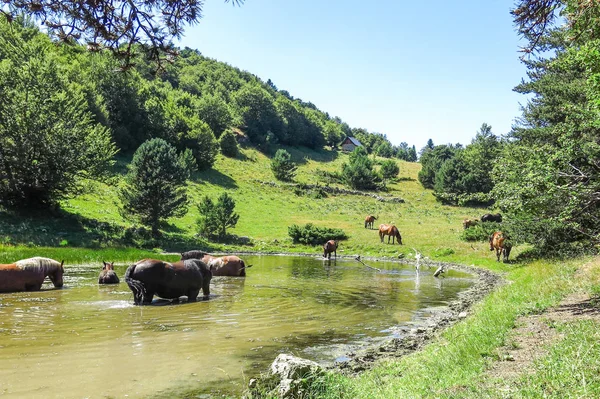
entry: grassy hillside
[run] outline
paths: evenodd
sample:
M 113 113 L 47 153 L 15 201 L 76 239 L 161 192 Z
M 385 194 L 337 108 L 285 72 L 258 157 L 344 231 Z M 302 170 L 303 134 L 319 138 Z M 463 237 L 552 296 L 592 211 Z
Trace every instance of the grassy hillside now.
M 342 228 L 350 238 L 342 242 L 338 253 L 396 257 L 400 254 L 410 257 L 414 253 L 413 248 L 434 259 L 467 262 L 476 254 L 485 259 L 492 259 L 485 243 L 472 244 L 459 240 L 462 218 L 480 216 L 486 210 L 443 206 L 436 202 L 430 191 L 425 191 L 416 179 L 420 164 L 399 161 L 400 171 L 398 181 L 388 184 L 389 191 L 379 195 L 404 198 L 404 203 L 382 202 L 367 196 L 329 194 L 324 198 L 316 199 L 309 195 L 297 195 L 291 186 L 275 181 L 270 168 L 270 158 L 252 148 L 246 148 L 236 160 L 219 156 L 214 169 L 194 175 L 189 184 L 188 192 L 192 203 L 186 217 L 169 220 L 163 228 L 163 237 L 160 241 L 140 240 L 135 242 L 145 247 L 158 247 L 168 252 L 200 247 L 210 250 L 231 251 L 270 251 L 319 253 L 321 248 L 293 244 L 288 234 L 288 227 L 293 224 L 313 223 L 319 226 Z M 4 215 L 1 222 L 1 239 L 4 243 L 34 246 L 101 248 L 132 245 L 123 237 L 125 229 L 135 230 L 135 224 L 122 218 L 118 210 L 117 188 L 125 171 L 128 159 L 120 158 L 109 184 L 89 181 L 86 194 L 62 202 L 62 214 L 57 216 L 37 215 Z M 235 239 L 229 244 L 208 242 L 196 236 L 197 203 L 204 194 L 215 198 L 225 190 L 236 200 L 236 211 L 240 216 L 237 226 L 229 231 L 234 236 L 251 238 L 251 245 L 239 245 Z M 310 184 L 326 184 L 318 180 L 318 171 L 339 172 L 343 162 L 347 162 L 347 154 L 325 150 L 313 151 L 308 149 L 286 148 L 299 165 L 296 182 Z M 378 216 L 375 227 L 382 223 L 394 223 L 399 227 L 404 241 L 404 246 L 381 244 L 376 230 L 364 229 L 364 217 L 369 214 Z

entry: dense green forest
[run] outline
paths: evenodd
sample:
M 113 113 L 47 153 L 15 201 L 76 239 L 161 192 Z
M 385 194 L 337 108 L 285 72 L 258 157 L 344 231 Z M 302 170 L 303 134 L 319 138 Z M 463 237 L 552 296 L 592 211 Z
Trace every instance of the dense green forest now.
M 76 192 L 77 176 L 99 177 L 115 154 L 133 152 L 144 142 L 153 138 L 161 138 L 174 147 L 178 153 L 191 152 L 198 170 L 210 169 L 220 148 L 231 156 L 237 153 L 231 139 L 245 140 L 265 153 L 271 152 L 276 145 L 303 146 L 314 149 L 327 145 L 336 147 L 345 136 L 353 136 L 361 141 L 370 154 L 416 161 L 416 151 L 406 143 L 393 147 L 385 135 L 351 127 L 340 119 L 320 110 L 313 104 L 294 97 L 284 90 L 279 90 L 269 79 L 266 83 L 256 76 L 223 63 L 204 57 L 197 50 L 181 49 L 176 57 L 157 72 L 154 61 L 138 56 L 135 66 L 124 71 L 117 59 L 104 52 L 90 52 L 80 45 L 57 45 L 37 30 L 30 20 L 20 18 L 8 24 L 3 16 L 0 22 L 0 93 L 6 100 L 0 108 L 2 141 L 0 198 L 5 205 L 30 205 L 51 204 L 64 196 Z M 33 144 L 47 141 L 51 145 L 41 147 Z

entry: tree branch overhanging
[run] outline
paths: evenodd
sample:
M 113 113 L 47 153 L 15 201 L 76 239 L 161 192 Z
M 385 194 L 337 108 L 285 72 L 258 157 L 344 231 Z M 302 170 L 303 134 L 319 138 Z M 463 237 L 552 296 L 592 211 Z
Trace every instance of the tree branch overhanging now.
M 164 61 L 169 59 L 176 54 L 171 41 L 182 36 L 185 26 L 195 24 L 201 19 L 204 0 L 38 0 L 3 0 L 4 6 L 0 11 L 0 15 L 4 15 L 10 23 L 20 13 L 28 14 L 47 28 L 50 35 L 62 41 L 85 43 L 91 51 L 109 50 L 122 61 L 122 69 L 129 69 L 133 64 L 135 45 L 140 45 L 150 59 L 156 61 L 159 69 Z M 245 0 L 223 0 L 234 5 L 242 5 Z

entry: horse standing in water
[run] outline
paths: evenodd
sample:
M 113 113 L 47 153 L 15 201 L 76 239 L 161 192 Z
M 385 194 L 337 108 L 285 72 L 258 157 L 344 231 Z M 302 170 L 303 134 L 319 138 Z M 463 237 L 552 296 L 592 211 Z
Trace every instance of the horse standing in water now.
M 378 219 L 374 216 L 370 215 L 365 218 L 365 228 L 373 229 L 374 221 Z
M 216 257 L 202 251 L 196 250 L 181 253 L 181 260 L 194 259 L 198 259 L 207 264 L 212 272 L 212 276 L 221 276 L 242 277 L 246 277 L 246 269 L 253 265 L 245 265 L 245 262 L 241 258 L 232 255 L 228 256 Z
M 337 252 L 338 242 L 334 240 L 328 240 L 323 246 L 324 253 L 323 254 L 323 258 L 328 258 L 330 260 L 331 256 L 332 251 L 334 254 L 334 258 L 337 259 Z
M 52 259 L 40 257 L 34 257 L 28 259 L 20 260 L 11 264 L 0 264 L 0 292 L 39 291 L 47 275 L 56 288 L 63 287 L 64 261 L 60 262 Z
M 393 225 L 381 224 L 379 227 L 379 234 L 381 242 L 383 243 L 385 234 L 386 235 L 388 235 L 388 245 L 391 237 L 392 239 L 392 244 L 394 244 L 394 239 L 396 239 L 398 243 L 398 244 L 402 245 L 402 238 L 399 231 L 397 227 Z
M 512 248 L 512 244 L 508 241 L 509 237 L 504 233 L 500 231 L 497 231 L 492 234 L 489 239 L 490 247 L 490 251 L 496 250 L 497 261 L 500 261 L 500 254 L 504 255 L 503 256 L 503 263 L 508 262 L 509 255 Z
M 114 262 L 108 263 L 103 261 L 103 267 L 100 273 L 98 281 L 99 284 L 119 284 L 119 279 L 114 269 Z

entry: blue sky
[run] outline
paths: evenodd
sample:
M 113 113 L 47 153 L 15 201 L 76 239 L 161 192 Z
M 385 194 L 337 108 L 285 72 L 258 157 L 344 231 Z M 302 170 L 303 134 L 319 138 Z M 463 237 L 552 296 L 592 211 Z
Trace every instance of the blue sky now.
M 404 141 L 420 149 L 430 137 L 435 144 L 456 143 L 469 144 L 483 122 L 488 123 L 497 136 L 508 133 L 526 98 L 511 91 L 525 76 L 526 69 L 519 61 L 519 40 L 509 12 L 514 0 L 432 0 L 428 1 L 380 0 L 369 1 L 312 0 L 292 1 L 272 0 L 248 0 L 239 8 L 220 0 L 207 0 L 201 22 L 187 29 L 178 45 L 197 49 L 207 56 L 251 72 L 264 80 L 271 79 L 277 86 L 306 101 L 311 101 L 320 109 L 347 122 L 352 127 L 362 127 L 371 132 L 383 132 L 394 145 Z

